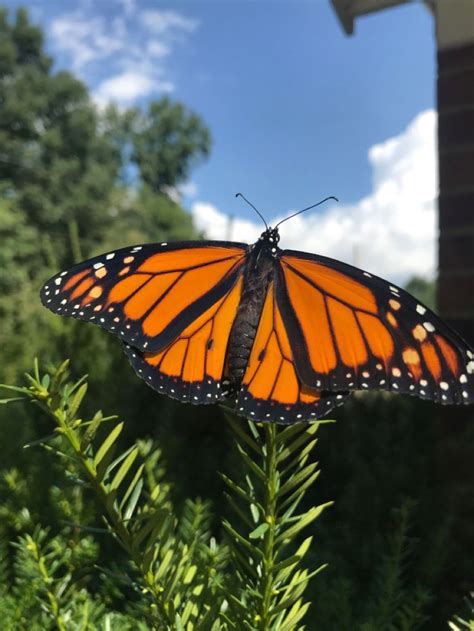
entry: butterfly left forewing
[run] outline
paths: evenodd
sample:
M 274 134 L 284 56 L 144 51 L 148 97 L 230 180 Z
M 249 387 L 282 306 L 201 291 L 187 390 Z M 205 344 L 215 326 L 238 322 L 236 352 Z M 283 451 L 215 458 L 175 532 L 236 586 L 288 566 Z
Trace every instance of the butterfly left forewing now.
M 43 287 L 40 294 L 44 305 L 57 314 L 71 316 L 96 324 L 117 335 L 125 342 L 142 351 L 160 351 L 175 339 L 182 331 L 231 290 L 240 276 L 246 255 L 246 245 L 223 242 L 185 242 L 168 244 L 147 244 L 122 249 L 93 258 L 52 277 Z
M 296 366 L 302 380 L 308 385 L 335 391 L 343 389 L 381 389 L 414 394 L 443 403 L 471 403 L 474 398 L 474 366 L 472 350 L 447 324 L 405 291 L 371 274 L 332 259 L 286 250 L 281 257 L 280 276 L 283 280 L 279 300 L 296 358 Z

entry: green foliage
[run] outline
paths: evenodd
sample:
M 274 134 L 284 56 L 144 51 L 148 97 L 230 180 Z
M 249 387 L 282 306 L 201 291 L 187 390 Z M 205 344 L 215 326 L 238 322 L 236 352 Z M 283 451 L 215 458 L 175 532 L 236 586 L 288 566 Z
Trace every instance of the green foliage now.
M 449 622 L 449 628 L 453 631 L 474 631 L 474 592 L 472 592 L 465 602 L 465 608 L 467 612 L 466 617 L 457 615 L 454 616 L 453 620 Z
M 309 582 L 324 566 L 311 571 L 305 568 L 302 562 L 314 539 L 310 535 L 298 544 L 299 535 L 317 519 L 330 502 L 298 512 L 306 491 L 315 481 L 319 474 L 316 463 L 310 461 L 310 454 L 316 443 L 315 435 L 320 423 L 298 424 L 287 428 L 268 423 L 260 427 L 249 420 L 247 432 L 239 422 L 229 419 L 237 440 L 237 448 L 245 466 L 246 474 L 239 483 L 223 476 L 229 491 L 227 496 L 237 518 L 238 527 L 228 520 L 223 521 L 237 572 L 229 587 L 229 607 L 225 617 L 231 629 L 245 629 L 289 631 L 303 628 L 302 621 L 311 603 L 304 600 L 304 593 Z
M 173 104 L 165 97 L 160 102 L 151 102 L 146 113 L 138 114 L 134 125 L 133 136 L 133 151 L 132 158 L 138 167 L 143 181 L 155 192 L 162 192 L 168 187 L 173 187 L 187 179 L 191 166 L 199 160 L 208 156 L 210 151 L 210 133 L 202 124 L 198 116 L 188 110 L 180 103 Z
M 419 276 L 415 276 L 409 280 L 405 287 L 406 290 L 420 300 L 420 301 L 431 309 L 436 310 L 436 281 L 431 281 Z
M 40 375 L 37 363 L 33 376 L 27 375 L 29 388 L 8 387 L 11 391 L 36 404 L 54 420 L 55 432 L 38 443 L 60 458 L 70 478 L 77 484 L 87 486 L 94 494 L 104 518 L 107 530 L 125 552 L 129 568 L 124 567 L 116 577 L 124 589 L 142 594 L 141 600 L 132 607 L 143 623 L 154 629 L 186 628 L 213 629 L 219 613 L 218 601 L 214 594 L 220 583 L 219 574 L 223 554 L 215 542 L 211 543 L 209 533 L 209 508 L 207 504 L 188 501 L 184 507 L 180 526 L 172 505 L 169 486 L 161 478 L 158 463 L 160 456 L 158 449 L 152 450 L 149 443 L 139 442 L 121 452 L 117 446 L 124 424 L 113 417 L 104 417 L 99 411 L 87 422 L 77 416 L 87 389 L 84 379 L 70 383 L 66 361 L 52 374 Z M 46 612 L 59 629 L 63 629 L 65 616 L 60 600 L 68 601 L 68 589 L 73 587 L 73 572 L 59 570 L 67 564 L 54 553 L 54 542 L 45 543 L 45 535 L 37 533 L 36 539 L 27 534 L 19 545 L 30 553 L 38 575 L 36 582 L 43 581 L 36 591 L 46 599 Z M 82 524 L 73 527 L 88 528 Z

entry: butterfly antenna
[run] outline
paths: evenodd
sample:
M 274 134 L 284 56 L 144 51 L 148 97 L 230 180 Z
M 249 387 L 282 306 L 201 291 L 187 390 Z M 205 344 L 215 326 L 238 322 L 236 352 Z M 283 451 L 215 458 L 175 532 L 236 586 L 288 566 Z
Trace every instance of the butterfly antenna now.
M 336 201 L 337 202 L 339 201 L 337 197 L 331 196 L 330 196 L 325 198 L 319 202 L 301 210 L 287 217 L 276 224 L 275 228 L 276 228 L 283 223 L 288 220 L 298 215 L 318 206 L 322 204 L 331 199 Z
M 251 206 L 262 220 L 267 230 L 269 229 L 268 225 L 263 216 L 255 206 L 250 202 L 246 198 L 243 194 L 239 193 L 238 193 L 234 196 L 237 197 L 242 197 L 243 200 L 250 206 Z

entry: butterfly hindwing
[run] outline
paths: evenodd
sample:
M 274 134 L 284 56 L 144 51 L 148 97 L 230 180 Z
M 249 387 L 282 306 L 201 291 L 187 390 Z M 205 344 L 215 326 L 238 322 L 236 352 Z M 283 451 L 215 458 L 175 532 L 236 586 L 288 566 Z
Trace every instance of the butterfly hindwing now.
M 86 261 L 52 277 L 41 290 L 42 303 L 55 313 L 71 316 L 97 324 L 121 337 L 123 341 L 139 350 L 157 352 L 169 345 L 177 336 L 230 291 L 241 273 L 246 254 L 247 246 L 237 243 L 201 241 L 166 244 L 148 244 L 121 249 Z
M 178 337 L 160 352 L 143 352 L 127 344 L 124 348 L 136 373 L 150 386 L 159 392 L 184 402 L 205 404 L 214 403 L 224 398 L 222 385 L 227 347 L 230 331 L 235 318 L 242 291 L 243 280 L 241 275 L 229 292 L 204 312 L 182 331 Z
M 280 258 L 279 276 L 282 280 L 278 300 L 286 321 L 290 342 L 295 351 L 296 368 L 303 382 L 309 386 L 333 391 L 348 390 L 380 389 L 413 394 L 444 403 L 472 403 L 474 364 L 472 350 L 452 329 L 431 311 L 402 289 L 366 272 L 329 258 L 292 251 L 284 251 Z
M 325 415 L 335 406 L 341 404 L 348 395 L 348 392 L 326 393 L 314 388 L 305 387 L 301 383 L 295 369 L 293 352 L 283 319 L 277 305 L 275 294 L 275 281 L 272 281 L 268 288 L 252 349 L 235 406 L 236 412 L 241 415 L 256 420 L 271 420 L 281 423 L 288 423 L 319 418 Z

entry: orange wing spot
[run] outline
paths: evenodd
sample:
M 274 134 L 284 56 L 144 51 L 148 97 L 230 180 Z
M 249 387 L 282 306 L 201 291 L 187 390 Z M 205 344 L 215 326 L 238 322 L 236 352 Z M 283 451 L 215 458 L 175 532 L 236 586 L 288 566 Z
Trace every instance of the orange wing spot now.
M 153 366 L 157 366 L 160 362 L 162 358 L 166 351 L 166 348 L 165 350 L 155 353 L 145 353 L 143 356 L 144 360 L 150 365 Z
M 212 327 L 211 321 L 209 324 L 200 331 L 193 337 L 189 339 L 188 345 L 189 344 L 183 368 L 182 379 L 187 382 L 199 381 L 203 381 L 205 373 L 206 343 Z
M 223 372 L 225 359 L 231 328 L 235 319 L 242 292 L 243 280 L 241 276 L 238 281 L 215 316 L 212 332 L 213 345 L 206 355 L 206 373 L 215 379 L 221 379 Z
M 288 361 L 284 361 L 281 368 L 277 381 L 271 396 L 271 399 L 283 404 L 293 404 L 298 403 L 299 387 L 293 364 Z
M 77 283 L 86 275 L 90 272 L 90 269 L 86 269 L 74 275 L 70 278 L 66 282 L 63 287 L 63 291 L 67 290 L 74 286 Z
M 387 319 L 387 320 L 392 327 L 397 328 L 398 326 L 398 322 L 394 316 L 391 312 L 388 312 L 386 317 Z
M 233 258 L 233 264 L 236 258 L 241 258 L 246 254 L 242 249 L 212 247 L 194 248 L 159 253 L 151 256 L 146 260 L 142 264 L 138 269 L 140 271 L 158 273 L 169 271 L 183 270 L 223 259 Z
M 256 398 L 269 399 L 275 385 L 279 369 L 282 361 L 277 342 L 273 332 L 266 347 L 266 352 L 264 358 L 260 363 L 249 386 L 249 392 Z
M 127 274 L 130 270 L 130 268 L 129 266 L 125 266 L 127 267 L 122 268 L 118 274 L 118 276 L 123 276 Z
M 426 329 L 420 324 L 417 324 L 412 331 L 413 337 L 417 340 L 421 342 L 422 342 L 426 339 L 427 335 Z
M 180 376 L 182 372 L 184 358 L 189 341 L 181 339 L 169 346 L 165 353 L 160 366 L 160 371 L 170 376 Z
M 346 365 L 355 367 L 363 364 L 368 360 L 367 351 L 354 314 L 352 310 L 334 299 L 328 298 L 328 306 L 340 356 L 342 360 Z
M 439 335 L 435 335 L 435 338 L 440 348 L 442 354 L 445 360 L 453 375 L 457 376 L 459 373 L 459 363 L 457 355 L 455 351 L 452 347 L 444 338 Z
M 282 259 L 284 263 L 288 263 L 316 284 L 322 291 L 332 295 L 337 299 L 344 301 L 354 308 L 366 310 L 376 314 L 377 306 L 373 293 L 363 285 L 346 275 L 321 264 L 306 260 L 287 256 Z
M 441 364 L 435 348 L 432 343 L 428 342 L 424 342 L 421 347 L 422 352 L 424 360 L 435 381 L 438 381 L 441 375 Z
M 105 267 L 105 266 L 100 268 L 95 271 L 95 276 L 100 279 L 106 276 L 107 274 L 107 270 Z
M 88 294 L 88 298 L 94 299 L 98 298 L 102 295 L 103 291 L 102 287 L 97 285 L 91 289 Z
M 368 343 L 371 352 L 380 359 L 384 360 L 386 366 L 388 365 L 393 355 L 394 349 L 394 345 L 392 337 L 386 327 L 376 317 L 360 312 L 356 314 Z
M 135 274 L 118 282 L 111 290 L 108 297 L 108 303 L 121 303 L 135 291 L 151 278 L 151 275 Z
M 314 390 L 310 389 L 302 385 L 300 393 L 300 400 L 302 403 L 309 404 L 314 403 L 320 400 L 320 393 Z
M 394 310 L 397 311 L 401 308 L 401 304 L 397 301 L 393 299 L 390 299 L 389 302 L 390 307 Z
M 284 266 L 285 278 L 291 304 L 292 304 L 306 339 L 312 367 L 316 372 L 327 373 L 336 367 L 336 355 L 331 336 L 327 314 L 322 293 L 313 287 L 306 281 Z
M 176 273 L 166 274 L 154 277 L 145 285 L 134 294 L 126 303 L 124 308 L 124 312 L 127 317 L 135 320 L 141 318 L 156 302 L 179 276 L 179 272 Z
M 93 278 L 86 278 L 75 288 L 70 296 L 70 300 L 72 300 L 80 296 L 86 292 L 94 283 L 94 282 Z
M 406 364 L 410 371 L 417 380 L 421 377 L 422 371 L 420 363 L 421 359 L 419 354 L 415 348 L 407 347 L 402 354 L 402 358 L 405 364 Z
M 143 329 L 145 334 L 152 337 L 158 334 L 169 324 L 188 306 L 208 292 L 226 275 L 235 264 L 234 258 L 214 263 L 203 269 L 193 269 L 184 273 L 174 286 L 171 291 L 166 294 L 161 301 L 150 313 L 143 322 Z
M 102 307 L 102 305 L 100 304 L 94 307 L 94 311 L 97 312 L 101 311 Z
M 128 264 L 134 261 L 135 259 L 135 257 L 133 256 L 128 256 L 124 258 L 123 261 L 124 264 Z
M 275 308 L 275 328 L 282 351 L 285 358 L 289 360 L 293 360 L 293 355 L 287 333 L 283 323 L 282 317 L 279 310 Z

